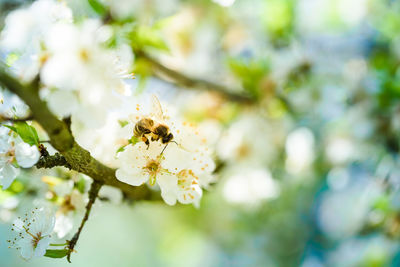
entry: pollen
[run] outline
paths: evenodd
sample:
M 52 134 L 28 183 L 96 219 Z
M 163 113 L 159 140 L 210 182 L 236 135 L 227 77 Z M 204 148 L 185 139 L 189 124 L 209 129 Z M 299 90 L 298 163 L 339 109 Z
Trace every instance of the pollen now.
M 79 57 L 83 60 L 81 61 L 88 62 L 89 60 L 89 52 L 85 49 L 81 49 L 79 52 Z
M 149 174 L 150 177 L 156 177 L 159 172 L 161 171 L 161 167 L 159 162 L 155 160 L 151 160 L 149 161 L 148 161 L 146 166 L 142 168 Z

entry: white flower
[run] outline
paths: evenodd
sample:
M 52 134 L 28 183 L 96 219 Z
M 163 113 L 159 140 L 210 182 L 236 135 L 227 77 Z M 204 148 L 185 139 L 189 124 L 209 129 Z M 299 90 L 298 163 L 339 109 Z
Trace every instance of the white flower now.
M 86 20 L 83 24 L 79 25 L 64 23 L 55 24 L 50 30 L 45 42 L 48 51 L 50 55 L 43 66 L 40 74 L 42 82 L 50 88 L 55 88 L 47 97 L 47 101 L 51 110 L 56 114 L 63 117 L 71 115 L 73 120 L 80 122 L 89 128 L 101 126 L 106 120 L 106 115 L 110 108 L 118 106 L 120 101 L 118 94 L 126 94 L 128 86 L 124 81 L 132 63 L 133 57 L 131 51 L 122 45 L 115 49 L 107 49 L 103 43 L 103 32 L 108 30 L 103 26 L 96 20 Z
M 33 166 L 39 160 L 40 154 L 37 147 L 33 145 L 32 146 L 26 143 L 22 142 L 15 146 L 15 156 L 17 161 L 19 165 L 20 166 L 24 168 L 29 168 Z
M 13 70 L 21 79 L 28 82 L 34 78 L 38 73 L 41 66 L 47 59 L 47 54 L 43 49 L 43 41 L 51 26 L 56 22 L 62 21 L 67 22 L 72 22 L 72 14 L 70 9 L 60 2 L 51 0 L 40 0 L 33 3 L 31 6 L 11 12 L 6 18 L 5 27 L 1 34 L 0 47 L 8 52 L 17 53 L 19 58 L 12 64 Z
M 171 146 L 165 151 L 163 155 L 160 154 L 165 145 L 160 145 L 162 144 L 154 142 L 150 144 L 149 148 L 143 143 L 139 143 L 133 146 L 128 146 L 125 151 L 120 153 L 121 167 L 117 170 L 116 175 L 119 180 L 134 186 L 139 186 L 146 182 L 153 186 L 157 182 L 161 189 L 162 196 L 167 203 L 171 205 L 175 204 L 169 195 L 169 189 L 177 186 L 178 180 L 176 173 L 184 168 L 184 158 L 188 156 L 186 152 L 176 146 Z
M 130 59 L 129 62 L 122 62 L 119 58 L 118 50 L 114 50 L 106 49 L 101 42 L 101 26 L 98 20 L 87 20 L 79 27 L 72 24 L 59 23 L 53 26 L 46 39 L 46 46 L 52 55 L 46 62 L 41 73 L 42 80 L 46 85 L 55 87 L 64 90 L 80 90 L 81 98 L 86 99 L 94 104 L 98 104 L 104 94 L 115 90 L 117 91 L 124 90 L 125 86 L 121 79 L 122 73 L 131 65 L 132 55 L 128 56 L 125 47 L 121 47 L 121 52 L 124 51 L 123 55 Z
M 223 188 L 223 195 L 227 201 L 232 203 L 239 204 L 243 204 L 249 206 L 257 206 L 264 201 L 269 199 L 273 199 L 279 196 L 280 192 L 280 188 L 278 183 L 273 179 L 269 171 L 265 169 L 242 169 L 239 171 L 234 171 L 235 174 L 228 178 Z
M 21 167 L 25 168 L 29 168 L 33 166 L 39 160 L 40 154 L 36 146 L 31 146 L 25 143 L 18 137 L 14 137 L 11 131 L 5 127 L 0 127 L 0 185 L 2 186 L 3 190 L 7 189 L 18 175 L 19 171 L 17 164 Z
M 178 181 L 178 189 L 176 193 L 177 198 L 180 202 L 184 204 L 195 203 L 195 205 L 199 205 L 198 203 L 200 199 L 202 196 L 202 190 L 199 183 L 199 178 L 195 175 L 193 171 L 185 169 L 177 173 Z
M 32 258 L 42 257 L 46 253 L 46 249 L 49 247 L 50 243 L 51 236 L 50 235 L 53 231 L 55 223 L 55 218 L 49 211 L 42 209 L 37 209 L 37 208 L 31 212 L 32 217 L 28 219 L 27 217 L 23 220 L 19 219 L 19 221 L 15 222 L 13 226 L 12 230 L 18 232 L 17 237 L 12 240 L 8 240 L 10 247 L 14 247 L 20 250 L 21 255 L 24 259 L 28 260 Z
M 54 186 L 53 190 L 62 201 L 56 214 L 56 221 L 54 231 L 57 234 L 58 238 L 63 238 L 72 230 L 73 226 L 74 217 L 77 212 L 82 212 L 85 207 L 85 199 L 84 195 L 78 190 L 73 188 L 73 184 L 72 180 L 67 182 L 62 182 Z
M 264 166 L 269 163 L 275 157 L 277 149 L 275 149 L 276 143 L 280 142 L 276 136 L 280 136 L 279 127 L 274 126 L 265 119 L 255 114 L 250 113 L 250 114 L 245 113 L 231 125 L 221 137 L 217 147 L 217 152 L 220 158 L 229 163 L 248 165 L 248 164 Z
M 289 172 L 293 174 L 297 174 L 309 168 L 313 161 L 315 156 L 314 153 L 314 135 L 308 128 L 302 127 L 295 130 L 288 135 L 286 142 L 286 151 L 287 155 L 286 164 L 286 168 Z
M 165 202 L 170 205 L 174 205 L 178 201 L 184 204 L 193 203 L 198 206 L 202 193 L 200 178 L 203 174 L 210 170 L 207 166 L 213 168 L 213 164 L 209 163 L 200 159 L 195 158 L 194 154 L 187 152 L 174 143 L 169 144 L 163 153 L 164 154 L 160 154 L 166 145 L 156 142 L 151 142 L 149 148 L 142 142 L 133 146 L 129 146 L 118 156 L 122 164 L 115 174 L 120 181 L 136 186 L 139 186 L 148 181 L 150 185 L 158 184 L 161 190 L 161 195 Z
M 74 218 L 76 214 L 83 212 L 85 207 L 85 203 L 86 197 L 78 190 L 74 188 L 74 184 L 73 178 L 70 180 L 64 180 L 60 178 L 51 176 L 44 176 L 41 180 L 48 185 L 49 189 L 47 196 L 48 199 L 52 199 L 56 198 L 57 200 L 58 209 L 55 214 L 56 220 L 54 230 L 58 238 L 63 238 L 70 233 L 73 228 Z
M 33 46 L 38 47 L 41 39 L 47 32 L 50 26 L 56 21 L 72 21 L 72 15 L 71 10 L 62 3 L 50 0 L 40 0 L 35 2 L 27 8 L 21 9 L 11 12 L 7 17 L 5 23 L 5 28 L 1 35 L 1 43 L 6 49 L 13 50 L 25 50 Z

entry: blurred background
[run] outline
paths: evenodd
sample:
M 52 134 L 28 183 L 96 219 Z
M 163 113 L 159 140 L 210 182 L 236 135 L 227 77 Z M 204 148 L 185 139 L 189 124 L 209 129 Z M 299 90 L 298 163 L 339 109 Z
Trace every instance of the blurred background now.
M 181 205 L 170 207 L 162 203 L 98 201 L 82 235 L 70 265 L 66 261 L 43 258 L 24 263 L 15 250 L 8 249 L 6 243 L 10 230 L 10 221 L 24 203 L 28 203 L 44 189 L 32 181 L 35 175 L 39 182 L 44 173 L 40 171 L 25 172 L 8 191 L 0 191 L 0 266 L 255 266 L 400 266 L 400 164 L 399 160 L 400 112 L 400 2 L 391 0 L 198 0 L 191 1 L 166 0 L 104 0 L 95 2 L 108 9 L 107 14 L 121 30 L 135 28 L 130 39 L 136 51 L 146 51 L 164 65 L 184 75 L 217 83 L 233 92 L 244 95 L 252 100 L 228 99 L 213 91 L 189 90 L 188 85 L 178 77 L 165 77 L 157 74 L 149 60 L 138 52 L 135 56 L 133 70 L 137 78 L 131 82 L 135 92 L 157 93 L 162 100 L 175 106 L 189 120 L 201 126 L 215 152 L 217 180 L 204 195 L 199 208 Z M 76 20 L 105 15 L 93 1 L 67 0 L 67 4 L 73 9 Z M 1 1 L 2 17 L 27 1 Z M 19 196 L 19 209 L 13 202 Z M 77 223 L 83 213 L 77 213 Z

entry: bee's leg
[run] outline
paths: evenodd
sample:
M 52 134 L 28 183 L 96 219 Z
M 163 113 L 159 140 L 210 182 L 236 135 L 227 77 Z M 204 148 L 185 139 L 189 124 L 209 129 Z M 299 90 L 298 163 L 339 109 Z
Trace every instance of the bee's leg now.
M 163 153 L 167 147 L 169 143 L 167 143 L 160 154 L 160 155 L 163 154 Z
M 143 139 L 146 139 L 144 141 L 147 146 L 147 151 L 149 148 L 150 143 L 148 138 L 144 136 L 143 135 Z
M 154 141 L 158 141 L 160 137 L 160 136 L 153 133 L 152 134 L 151 140 Z

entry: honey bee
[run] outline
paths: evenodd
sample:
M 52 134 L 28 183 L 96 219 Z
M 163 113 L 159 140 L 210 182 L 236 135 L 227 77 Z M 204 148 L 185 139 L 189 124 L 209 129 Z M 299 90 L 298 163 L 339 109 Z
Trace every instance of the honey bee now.
M 161 105 L 158 99 L 155 95 L 152 95 L 152 111 L 149 117 L 145 117 L 139 120 L 136 124 L 134 128 L 134 136 L 141 139 L 147 145 L 147 149 L 150 144 L 149 136 L 152 141 L 158 141 L 160 140 L 162 144 L 166 144 L 166 145 L 161 153 L 164 151 L 169 142 L 175 142 L 171 140 L 174 138 L 174 137 L 169 128 L 164 122 L 164 117 Z

